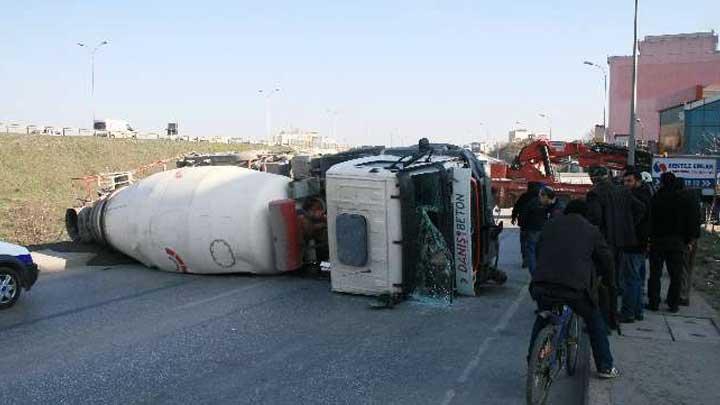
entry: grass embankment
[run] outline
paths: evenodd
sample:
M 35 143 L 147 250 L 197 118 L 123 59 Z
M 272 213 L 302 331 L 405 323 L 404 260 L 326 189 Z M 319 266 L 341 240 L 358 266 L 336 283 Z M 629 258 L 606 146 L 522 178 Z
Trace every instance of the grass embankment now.
M 705 296 L 710 304 L 718 311 L 720 311 L 720 236 L 716 233 L 704 232 L 698 242 L 693 279 L 694 288 L 702 292 Z
M 171 158 L 193 151 L 204 152 L 238 151 L 252 149 L 251 145 L 231 145 L 166 141 L 94 138 L 96 137 L 58 137 L 27 135 L 0 135 L 0 240 L 30 245 L 67 240 L 64 228 L 64 211 L 84 195 L 83 189 L 71 183 L 72 178 L 114 171 L 131 170 L 154 161 Z M 175 168 L 172 161 L 167 168 Z

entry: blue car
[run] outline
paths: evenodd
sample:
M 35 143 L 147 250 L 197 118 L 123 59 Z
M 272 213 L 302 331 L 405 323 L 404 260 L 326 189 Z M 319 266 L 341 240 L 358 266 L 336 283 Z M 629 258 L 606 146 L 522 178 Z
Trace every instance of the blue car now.
M 34 262 L 27 248 L 17 245 L 0 241 L 0 310 L 9 308 L 14 305 L 20 296 L 22 289 L 30 290 L 33 285 L 36 281 L 38 276 L 38 267 Z

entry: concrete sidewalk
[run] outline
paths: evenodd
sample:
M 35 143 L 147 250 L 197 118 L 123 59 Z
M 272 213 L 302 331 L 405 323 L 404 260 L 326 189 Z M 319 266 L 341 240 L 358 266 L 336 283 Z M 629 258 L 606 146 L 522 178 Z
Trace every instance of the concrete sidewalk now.
M 610 381 L 601 380 L 594 376 L 589 377 L 588 404 L 614 405 L 627 404 L 637 405 L 680 404 L 720 404 L 720 334 L 717 314 L 698 293 L 693 292 L 690 307 L 682 307 L 679 313 L 673 314 L 667 311 L 667 307 L 663 303 L 659 312 L 646 311 L 644 321 L 621 325 L 623 335 L 613 334 L 610 341 L 615 363 L 621 374 L 620 378 Z M 664 297 L 669 280 L 663 277 Z

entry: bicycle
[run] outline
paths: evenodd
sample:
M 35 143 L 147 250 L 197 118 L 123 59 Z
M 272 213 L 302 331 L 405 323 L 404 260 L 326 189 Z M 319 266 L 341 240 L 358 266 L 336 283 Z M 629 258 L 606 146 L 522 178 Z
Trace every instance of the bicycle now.
M 528 364 L 526 391 L 527 405 L 540 405 L 545 404 L 553 381 L 564 367 L 568 376 L 573 376 L 576 370 L 581 332 L 580 320 L 567 305 L 556 304 L 551 311 L 537 311 L 537 315 L 548 322 L 537 335 L 533 344 Z

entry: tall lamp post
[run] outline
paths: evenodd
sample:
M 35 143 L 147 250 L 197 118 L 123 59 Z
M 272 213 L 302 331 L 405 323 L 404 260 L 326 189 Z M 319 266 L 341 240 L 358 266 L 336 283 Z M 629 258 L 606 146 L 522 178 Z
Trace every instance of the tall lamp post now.
M 272 124 L 271 105 L 271 101 L 272 95 L 280 92 L 280 88 L 277 87 L 269 90 L 265 90 L 261 89 L 257 92 L 265 97 L 265 116 L 266 136 L 268 142 L 272 142 Z
M 489 147 L 490 143 L 489 135 L 489 131 L 488 126 L 483 122 L 479 122 L 481 123 L 477 124 L 485 129 L 485 137 L 484 141 L 487 146 Z M 483 153 L 485 153 L 484 150 Z
M 330 123 L 330 127 L 329 125 L 330 132 L 329 137 L 336 140 L 337 134 L 337 122 L 339 111 L 337 110 L 328 108 L 326 110 L 326 114 L 327 112 Z
M 632 83 L 630 106 L 630 111 L 628 157 L 627 160 L 629 166 L 635 166 L 636 141 L 636 132 L 637 110 L 637 85 L 638 63 L 638 42 L 637 38 L 638 30 L 638 6 L 639 0 L 634 0 L 634 27 L 633 50 Z
M 604 141 L 606 141 L 607 127 L 606 110 L 608 93 L 607 80 L 607 72 L 606 68 L 598 64 L 588 61 L 582 62 L 586 65 L 594 67 L 598 69 L 602 72 L 603 76 L 604 83 L 603 102 L 603 135 Z
M 95 78 L 95 55 L 98 50 L 102 47 L 109 44 L 108 41 L 105 40 L 96 45 L 95 47 L 90 50 L 91 62 L 91 101 L 93 113 L 93 126 L 94 124 L 95 115 L 94 100 Z M 81 47 L 90 49 L 87 44 L 78 42 L 77 45 Z
M 641 139 L 644 139 L 645 137 L 645 127 L 643 123 L 639 117 L 637 118 L 636 119 L 636 123 L 640 126 L 641 130 Z
M 549 137 L 552 141 L 552 124 L 551 117 L 549 114 L 543 113 L 538 113 L 539 117 L 544 118 L 548 121 L 549 131 Z

